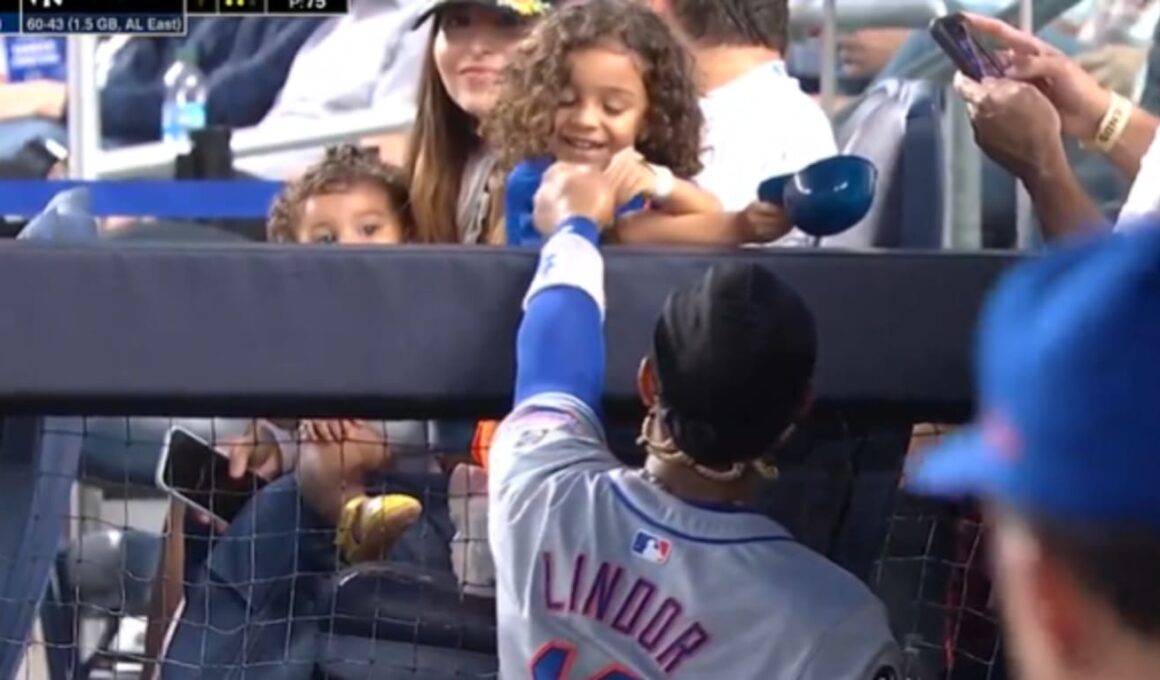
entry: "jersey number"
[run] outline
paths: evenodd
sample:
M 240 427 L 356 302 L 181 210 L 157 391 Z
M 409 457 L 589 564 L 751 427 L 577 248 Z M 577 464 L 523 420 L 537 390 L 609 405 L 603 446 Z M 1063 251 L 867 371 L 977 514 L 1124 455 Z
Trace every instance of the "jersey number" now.
M 531 680 L 569 680 L 569 672 L 575 660 L 576 650 L 574 646 L 562 641 L 553 641 L 543 645 L 536 653 L 530 664 Z M 641 680 L 638 676 L 632 673 L 619 664 L 613 663 L 592 675 L 586 680 Z

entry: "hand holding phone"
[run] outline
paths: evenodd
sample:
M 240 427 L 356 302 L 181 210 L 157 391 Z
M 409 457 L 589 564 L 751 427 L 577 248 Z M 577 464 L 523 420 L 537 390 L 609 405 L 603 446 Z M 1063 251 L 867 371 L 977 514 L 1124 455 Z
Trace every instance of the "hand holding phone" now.
M 247 469 L 237 478 L 230 473 L 230 458 L 185 428 L 174 426 L 168 431 L 157 473 L 157 485 L 174 497 L 197 511 L 207 515 L 218 523 L 228 525 L 242 510 L 254 493 L 267 484 L 267 480 Z
M 996 54 L 985 46 L 973 33 L 965 17 L 959 12 L 933 20 L 929 29 L 933 39 L 948 56 L 960 71 L 977 82 L 987 77 L 998 78 L 1005 76 L 1005 69 L 1002 62 Z

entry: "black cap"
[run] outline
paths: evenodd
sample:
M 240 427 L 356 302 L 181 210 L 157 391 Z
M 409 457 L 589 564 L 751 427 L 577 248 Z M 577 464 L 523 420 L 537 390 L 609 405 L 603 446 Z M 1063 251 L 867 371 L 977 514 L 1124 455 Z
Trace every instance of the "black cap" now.
M 545 15 L 550 10 L 553 3 L 549 0 L 432 0 L 428 7 L 415 21 L 413 27 L 417 29 L 436 13 L 450 6 L 467 6 L 474 5 L 498 10 L 529 20 L 537 19 Z
M 816 362 L 817 333 L 814 317 L 798 293 L 765 268 L 751 263 L 714 265 L 697 283 L 670 294 L 655 328 L 652 358 L 658 383 L 662 417 L 675 443 L 698 464 L 720 466 L 759 458 L 769 452 L 797 416 L 808 393 Z

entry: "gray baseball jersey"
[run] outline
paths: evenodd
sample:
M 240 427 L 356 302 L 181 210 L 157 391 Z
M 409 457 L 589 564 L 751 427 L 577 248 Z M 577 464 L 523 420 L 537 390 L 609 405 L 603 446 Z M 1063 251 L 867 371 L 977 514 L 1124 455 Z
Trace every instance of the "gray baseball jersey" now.
M 709 678 L 791 680 L 892 680 L 900 677 L 898 649 L 889 631 L 883 606 L 857 578 L 793 540 L 783 527 L 765 516 L 735 508 L 707 507 L 681 501 L 611 456 L 598 421 L 587 406 L 567 394 L 543 394 L 520 404 L 500 427 L 489 453 L 489 538 L 495 562 L 501 677 L 511 680 L 618 680 L 640 678 Z

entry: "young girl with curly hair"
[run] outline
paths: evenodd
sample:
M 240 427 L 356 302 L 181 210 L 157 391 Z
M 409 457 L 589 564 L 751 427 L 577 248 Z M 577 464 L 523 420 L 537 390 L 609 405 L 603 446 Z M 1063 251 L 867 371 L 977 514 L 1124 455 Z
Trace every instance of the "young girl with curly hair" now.
M 642 3 L 631 0 L 591 0 L 562 7 L 538 25 L 510 58 L 498 102 L 484 125 L 484 134 L 510 171 L 504 195 L 508 244 L 529 246 L 538 240 L 531 218 L 533 197 L 545 168 L 557 161 L 600 166 L 615 185 L 620 209 L 612 238 L 623 242 L 685 244 L 736 242 L 732 235 L 700 227 L 710 221 L 687 218 L 721 212 L 717 199 L 687 179 L 701 171 L 700 144 L 703 119 L 694 82 L 691 58 L 663 20 Z

